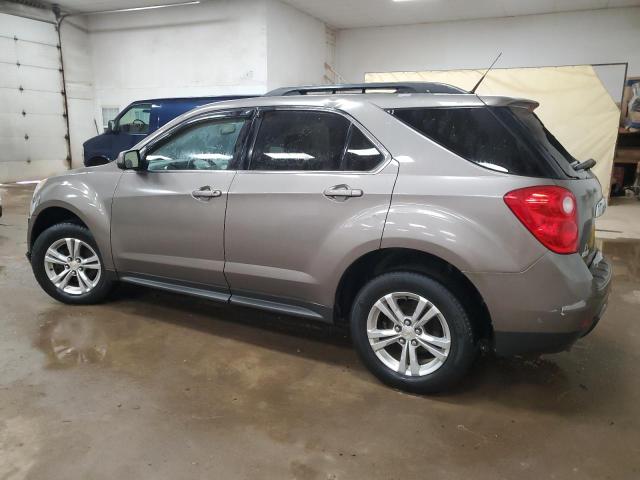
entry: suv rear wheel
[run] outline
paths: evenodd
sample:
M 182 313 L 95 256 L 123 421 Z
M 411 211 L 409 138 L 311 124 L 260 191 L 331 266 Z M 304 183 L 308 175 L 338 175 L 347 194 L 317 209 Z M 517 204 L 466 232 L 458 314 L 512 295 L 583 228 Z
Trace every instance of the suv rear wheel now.
M 358 294 L 353 305 L 351 315 L 351 331 L 354 344 L 362 360 L 379 379 L 396 388 L 417 393 L 432 393 L 446 389 L 462 378 L 475 358 L 477 351 L 472 329 L 467 313 L 451 291 L 442 284 L 427 276 L 409 272 L 393 272 L 376 277 L 364 286 Z
M 62 302 L 72 304 L 87 304 L 96 303 L 104 299 L 111 289 L 112 282 L 107 276 L 101 256 L 93 237 L 86 227 L 70 223 L 63 223 L 52 226 L 41 233 L 36 240 L 32 250 L 31 263 L 34 274 L 39 284 L 50 296 Z

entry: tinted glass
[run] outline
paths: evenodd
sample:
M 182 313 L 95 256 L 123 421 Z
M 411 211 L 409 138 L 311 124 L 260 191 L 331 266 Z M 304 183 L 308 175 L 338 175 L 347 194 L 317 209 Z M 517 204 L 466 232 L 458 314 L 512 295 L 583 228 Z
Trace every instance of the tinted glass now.
M 368 171 L 374 169 L 384 158 L 382 154 L 368 138 L 357 128 L 353 125 L 349 144 L 345 153 L 343 164 L 343 170 L 352 171 Z
M 250 170 L 307 170 L 322 171 L 339 170 L 347 133 L 350 122 L 340 115 L 322 112 L 304 111 L 272 111 L 264 113 L 254 147 L 250 165 Z
M 145 158 L 148 163 L 148 170 L 156 171 L 161 170 L 227 170 L 238 155 L 238 139 L 247 119 L 233 118 L 200 123 L 193 126 L 177 132 L 159 146 L 149 151 Z
M 118 122 L 119 131 L 124 133 L 139 134 L 147 134 L 149 131 L 149 127 L 151 108 L 151 104 L 140 104 L 132 107 L 124 113 Z
M 496 113 L 503 118 L 513 117 L 525 128 L 527 137 L 562 166 L 569 168 L 571 163 L 575 161 L 575 159 L 546 128 L 537 116 L 532 112 L 525 108 L 511 108 L 504 107 L 495 109 Z
M 417 130 L 449 150 L 474 163 L 500 172 L 537 177 L 550 176 L 549 167 L 544 158 L 538 155 L 523 142 L 517 139 L 511 131 L 488 108 L 476 107 L 474 108 L 428 108 L 395 110 L 394 115 Z

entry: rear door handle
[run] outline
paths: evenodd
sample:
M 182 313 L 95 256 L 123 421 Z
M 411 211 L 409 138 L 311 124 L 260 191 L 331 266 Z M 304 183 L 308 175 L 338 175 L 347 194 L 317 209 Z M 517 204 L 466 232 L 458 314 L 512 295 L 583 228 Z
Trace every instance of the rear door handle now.
M 195 190 L 191 194 L 194 198 L 199 199 L 203 199 L 207 200 L 212 198 L 219 197 L 223 194 L 220 190 L 212 190 L 210 186 L 204 186 L 200 188 Z
M 363 197 L 363 190 L 359 189 L 353 189 L 346 185 L 339 185 L 337 186 L 331 187 L 325 190 L 324 193 L 325 196 L 334 198 L 337 197 Z

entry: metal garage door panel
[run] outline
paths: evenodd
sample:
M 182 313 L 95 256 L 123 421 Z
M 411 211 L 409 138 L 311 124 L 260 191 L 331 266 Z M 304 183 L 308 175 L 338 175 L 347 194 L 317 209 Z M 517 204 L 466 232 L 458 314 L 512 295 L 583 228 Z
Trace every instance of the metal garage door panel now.
M 49 160 L 45 161 L 40 161 L 22 162 L 18 161 L 4 162 L 0 162 L 0 178 L 9 179 L 39 180 L 48 177 L 65 170 L 67 168 L 64 161 L 54 161 Z
M 29 19 L 28 18 L 5 14 L 0 14 L 0 32 L 6 35 L 16 36 L 20 39 L 55 44 L 57 43 L 57 34 L 53 24 Z
M 57 34 L 53 25 L 28 19 L 0 14 L 0 60 L 0 81 L 0 182 L 24 179 L 38 179 L 67 169 L 68 146 L 66 138 L 67 131 L 64 110 L 63 86 L 61 73 Z M 15 34 L 19 39 L 13 40 Z
M 58 138 L 44 136 L 40 137 L 30 137 L 28 141 L 26 142 L 28 147 L 27 150 L 30 161 L 46 161 L 44 160 L 55 161 L 58 159 L 64 164 L 63 159 L 66 159 L 67 153 L 67 146 L 64 138 Z
M 18 86 L 18 70 L 16 66 L 11 64 L 0 63 L 0 89 L 13 89 L 17 90 Z
M 34 113 L 58 115 L 63 119 L 64 108 L 62 94 L 59 92 L 40 92 L 28 90 L 21 91 L 0 88 L 0 103 L 3 113 L 11 113 L 21 115 L 23 110 L 28 113 Z M 5 123 L 1 126 L 5 129 Z M 9 118 L 4 119 L 9 121 Z
M 61 93 L 62 89 L 62 84 L 61 73 L 56 69 L 37 68 L 26 66 L 20 66 L 17 70 L 17 79 L 19 83 L 25 90 L 35 90 Z
M 24 137 L 25 131 L 25 125 L 21 124 L 21 123 L 15 113 L 10 113 L 2 112 L 0 115 L 0 123 L 3 127 L 0 133 L 0 138 L 19 137 Z M 0 158 L 3 158 L 5 155 L 5 150 L 0 150 L 1 154 L 0 153 Z
M 19 113 L 22 111 L 21 102 L 20 92 L 16 89 L 0 88 L 0 105 L 2 105 L 2 113 Z M 6 123 L 2 123 L 2 128 L 5 128 Z M 8 118 L 4 120 L 8 120 Z
M 38 114 L 26 114 L 19 122 L 24 131 L 31 137 L 54 137 L 63 140 L 66 134 L 66 125 L 58 115 Z
M 0 37 L 0 62 L 7 62 L 14 65 L 17 61 L 15 44 L 14 40 L 4 37 Z
M 26 161 L 27 157 L 26 151 L 27 152 L 24 139 L 17 136 L 0 136 L 0 148 L 2 152 L 2 162 L 0 162 L 0 167 L 4 161 L 12 161 L 19 160 Z
M 58 48 L 47 45 L 19 41 L 16 42 L 17 52 L 17 60 L 20 64 L 25 65 L 44 67 L 52 68 L 57 70 L 60 66 Z
M 55 114 L 59 114 L 62 122 L 63 119 L 62 114 L 64 111 L 63 98 L 61 93 L 41 92 L 26 90 L 21 93 L 22 98 L 21 103 L 27 113 Z

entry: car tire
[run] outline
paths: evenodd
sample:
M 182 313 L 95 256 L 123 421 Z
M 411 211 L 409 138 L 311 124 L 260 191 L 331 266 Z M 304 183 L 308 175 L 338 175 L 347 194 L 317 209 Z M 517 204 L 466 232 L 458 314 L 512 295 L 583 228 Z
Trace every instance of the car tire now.
M 378 276 L 367 283 L 358 293 L 352 306 L 350 321 L 352 340 L 361 360 L 377 378 L 390 386 L 413 393 L 435 393 L 448 389 L 461 380 L 466 373 L 476 357 L 478 350 L 469 316 L 452 291 L 439 282 L 425 275 L 409 272 L 393 272 Z M 397 334 L 396 341 L 391 333 Z M 384 348 L 380 346 L 388 342 Z
M 105 269 L 102 256 L 92 235 L 86 227 L 72 223 L 61 223 L 48 228 L 39 235 L 34 243 L 31 254 L 31 265 L 36 279 L 45 292 L 58 301 L 69 304 L 94 304 L 103 301 L 109 293 L 113 285 L 113 280 Z M 78 257 L 69 261 L 69 251 L 77 246 L 78 250 L 70 253 Z

